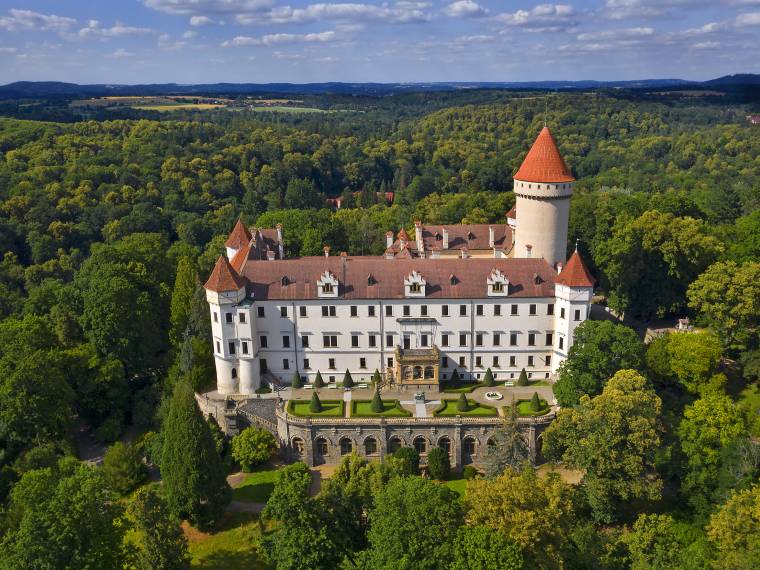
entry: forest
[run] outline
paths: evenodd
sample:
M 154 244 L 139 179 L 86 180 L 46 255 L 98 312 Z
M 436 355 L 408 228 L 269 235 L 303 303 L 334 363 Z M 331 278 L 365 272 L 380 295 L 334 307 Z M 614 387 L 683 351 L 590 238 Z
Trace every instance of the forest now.
M 535 473 L 514 441 L 514 426 L 506 425 L 488 472 L 468 480 L 463 499 L 444 485 L 417 476 L 420 458 L 406 452 L 378 465 L 349 457 L 317 495 L 309 496 L 309 471 L 300 463 L 281 469 L 262 518 L 235 539 L 252 544 L 247 568 L 692 568 L 747 569 L 760 567 L 760 127 L 745 120 L 754 109 L 732 101 L 662 98 L 604 91 L 553 94 L 492 91 L 322 101 L 315 95 L 308 103 L 342 110 L 313 116 L 220 111 L 128 114 L 83 120 L 61 112 L 19 113 L 19 101 L 1 104 L 0 139 L 0 568 L 176 568 L 199 567 L 177 522 L 207 530 L 229 523 L 223 514 L 231 494 L 224 477 L 237 465 L 266 462 L 274 445 L 261 433 L 230 441 L 199 412 L 191 395 L 212 385 L 214 373 L 204 282 L 237 218 L 264 229 L 282 223 L 288 256 L 320 255 L 324 245 L 354 255 L 382 254 L 387 230 L 413 232 L 414 223 L 502 223 L 514 202 L 511 178 L 544 122 L 550 126 L 578 182 L 572 200 L 568 243 L 581 251 L 598 281 L 597 301 L 620 319 L 584 323 L 553 389 L 563 410 L 546 435 L 545 460 L 584 474 L 577 484 Z M 689 316 L 698 332 L 641 338 L 649 323 Z M 108 449 L 103 466 L 95 469 L 76 460 L 81 431 Z M 146 464 L 161 475 L 163 485 L 146 484 Z M 337 211 L 325 200 L 341 197 Z

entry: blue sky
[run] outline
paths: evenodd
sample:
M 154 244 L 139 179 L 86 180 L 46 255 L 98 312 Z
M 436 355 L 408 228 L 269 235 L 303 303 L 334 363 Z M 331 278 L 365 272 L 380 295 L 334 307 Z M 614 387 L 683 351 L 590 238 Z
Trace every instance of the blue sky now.
M 0 0 L 0 83 L 22 80 L 54 80 L 84 83 L 309 82 L 315 81 L 392 82 L 419 81 L 519 81 L 561 79 L 629 79 L 675 77 L 703 80 L 735 72 L 760 72 L 760 0 L 563 0 L 558 4 L 516 0 L 413 0 L 311 2 L 299 0 Z

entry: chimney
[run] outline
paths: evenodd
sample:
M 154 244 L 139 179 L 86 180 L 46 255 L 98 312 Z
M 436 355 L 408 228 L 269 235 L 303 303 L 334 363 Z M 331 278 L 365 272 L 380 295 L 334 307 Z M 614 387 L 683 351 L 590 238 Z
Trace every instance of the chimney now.
M 386 248 L 390 248 L 393 244 L 394 238 L 393 240 L 394 235 L 392 231 L 391 232 L 390 230 L 386 232 Z
M 462 247 L 461 252 L 461 257 L 462 259 L 466 259 L 469 258 L 469 254 L 468 249 L 467 247 Z
M 495 244 L 495 231 L 493 227 L 489 226 L 489 247 L 493 248 Z
M 526 258 L 531 258 L 532 256 L 532 245 L 528 244 L 526 244 Z
M 558 262 L 556 265 L 556 270 L 558 274 L 561 273 L 564 266 L 565 265 L 561 262 Z
M 449 249 L 449 235 L 448 230 L 446 226 L 445 225 L 442 229 L 442 241 L 443 241 L 442 245 L 442 249 L 445 250 Z
M 415 223 L 415 236 L 417 249 L 420 253 L 424 252 L 423 232 L 423 228 L 421 220 L 415 220 L 414 225 Z
M 326 257 L 329 257 L 330 247 L 331 246 L 325 245 L 323 249 L 325 258 Z
M 280 259 L 284 259 L 284 254 L 283 231 L 283 227 L 281 223 L 277 223 L 276 226 L 279 255 Z

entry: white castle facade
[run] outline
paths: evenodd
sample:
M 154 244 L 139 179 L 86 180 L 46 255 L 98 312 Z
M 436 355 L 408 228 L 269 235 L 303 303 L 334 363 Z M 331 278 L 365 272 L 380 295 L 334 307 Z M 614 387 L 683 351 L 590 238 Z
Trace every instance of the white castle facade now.
M 490 367 L 498 382 L 516 378 L 524 367 L 532 378 L 549 378 L 567 356 L 575 328 L 588 318 L 594 281 L 577 251 L 565 263 L 569 206 L 574 179 L 560 155 L 550 131 L 544 128 L 515 176 L 516 207 L 507 214 L 507 224 L 428 226 L 416 221 L 413 239 L 404 230 L 387 233 L 387 250 L 383 256 L 330 255 L 329 247 L 321 257 L 285 258 L 281 225 L 273 230 L 248 229 L 239 221 L 226 243 L 227 257 L 221 256 L 205 286 L 211 314 L 218 393 L 225 395 L 253 395 L 265 379 L 275 378 L 287 385 L 296 373 L 310 383 L 319 372 L 325 381 L 340 381 L 348 369 L 356 382 L 369 381 L 376 370 L 397 387 L 429 387 L 451 379 L 454 370 L 463 381 L 479 381 Z

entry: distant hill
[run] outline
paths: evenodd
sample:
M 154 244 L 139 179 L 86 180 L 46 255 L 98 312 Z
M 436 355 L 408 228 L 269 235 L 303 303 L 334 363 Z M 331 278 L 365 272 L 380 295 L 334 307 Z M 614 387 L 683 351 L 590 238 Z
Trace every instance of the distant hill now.
M 736 74 L 725 76 L 704 82 L 705 85 L 716 86 L 743 86 L 760 85 L 760 75 L 756 74 Z

